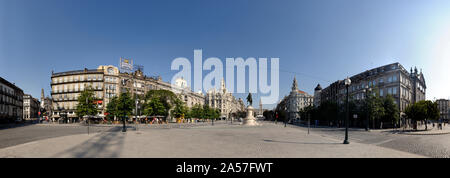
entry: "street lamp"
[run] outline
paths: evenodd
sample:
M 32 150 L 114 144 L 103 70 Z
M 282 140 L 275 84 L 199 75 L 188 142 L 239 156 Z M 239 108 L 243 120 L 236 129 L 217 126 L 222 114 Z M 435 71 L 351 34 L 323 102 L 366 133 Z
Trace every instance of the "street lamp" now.
M 365 93 L 366 105 L 367 112 L 366 113 L 366 126 L 365 130 L 367 131 L 371 131 L 369 129 L 369 113 L 371 112 L 368 112 L 369 107 L 367 101 L 368 101 L 369 93 L 373 92 L 372 91 L 372 88 L 369 88 L 367 85 L 363 91 Z
M 138 130 L 137 126 L 138 118 L 138 108 L 139 100 L 137 96 L 136 95 L 135 93 L 136 98 L 135 96 L 136 100 L 135 105 L 135 129 Z
M 286 127 L 286 126 L 287 122 L 286 124 L 287 120 L 286 122 L 287 118 L 286 116 L 284 119 L 284 127 Z M 287 110 L 287 107 L 286 107 L 283 109 Z M 287 115 L 290 117 L 290 114 Z M 288 113 L 289 113 L 289 112 L 288 111 Z
M 348 121 L 349 117 L 349 96 L 348 89 L 351 83 L 351 80 L 347 77 L 344 81 L 344 83 L 346 87 L 346 116 L 345 123 L 346 127 L 345 134 L 345 139 L 343 143 L 344 144 L 349 144 L 348 138 L 348 134 L 349 120 Z
M 123 117 L 123 125 L 122 132 L 126 132 L 126 124 L 125 126 L 126 119 L 127 118 Z

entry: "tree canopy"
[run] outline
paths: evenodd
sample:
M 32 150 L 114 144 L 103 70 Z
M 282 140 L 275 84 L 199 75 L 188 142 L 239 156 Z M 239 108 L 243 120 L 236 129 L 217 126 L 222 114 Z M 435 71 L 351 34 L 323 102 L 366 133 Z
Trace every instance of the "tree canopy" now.
M 81 92 L 79 97 L 78 98 L 78 103 L 75 111 L 78 117 L 82 117 L 88 115 L 96 115 L 97 113 L 96 105 L 94 102 L 94 91 L 90 88 L 86 88 L 85 90 Z

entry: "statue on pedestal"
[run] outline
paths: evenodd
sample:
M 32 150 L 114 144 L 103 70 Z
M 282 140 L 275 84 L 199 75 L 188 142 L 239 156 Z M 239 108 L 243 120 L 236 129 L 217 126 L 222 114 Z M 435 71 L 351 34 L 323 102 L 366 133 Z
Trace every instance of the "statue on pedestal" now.
M 249 94 L 246 99 L 247 99 L 248 104 L 251 106 L 252 104 L 252 96 L 250 92 Z
M 243 119 L 243 123 L 241 124 L 251 126 L 255 126 L 260 125 L 256 122 L 256 118 L 253 115 L 253 107 L 251 106 L 252 104 L 252 96 L 250 92 L 249 95 L 247 97 L 247 101 L 249 105 L 248 104 L 247 110 L 247 114 L 246 118 Z

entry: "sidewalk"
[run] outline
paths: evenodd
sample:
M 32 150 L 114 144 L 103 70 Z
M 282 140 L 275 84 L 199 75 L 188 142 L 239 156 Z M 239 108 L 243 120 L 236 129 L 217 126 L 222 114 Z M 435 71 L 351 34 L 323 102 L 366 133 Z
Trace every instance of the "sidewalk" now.
M 447 126 L 443 126 L 443 129 L 441 130 L 437 129 L 436 125 L 433 129 L 432 125 L 430 128 L 429 126 L 427 131 L 424 130 L 424 128 L 421 128 L 416 131 L 414 130 L 407 130 L 403 131 L 402 129 L 397 129 L 399 130 L 395 133 L 409 135 L 439 135 L 450 134 L 450 129 L 448 125 Z
M 67 157 L 71 158 L 100 157 L 120 157 L 179 158 L 237 158 L 241 157 L 248 158 L 299 158 L 303 157 L 310 158 L 377 158 L 381 157 L 385 158 L 424 157 L 422 156 L 367 144 L 353 143 L 346 145 L 342 144 L 342 140 L 312 134 L 308 135 L 305 131 L 289 127 L 285 128 L 281 125 L 266 124 L 256 127 L 250 127 L 238 125 L 224 125 L 206 126 L 194 128 L 150 129 L 142 129 L 138 131 L 118 132 L 106 132 L 88 135 L 84 134 L 67 136 L 37 141 L 0 149 L 0 157 L 51 157 L 62 158 Z
M 410 128 L 406 129 L 403 132 L 403 128 L 398 128 L 392 129 L 394 128 L 382 129 L 370 129 L 370 132 L 381 132 L 397 134 L 412 135 L 439 135 L 450 134 L 450 125 L 443 126 L 443 127 L 442 131 L 437 129 L 437 125 L 433 128 L 431 124 L 428 125 L 428 129 L 429 130 L 425 131 L 425 126 L 423 125 L 418 127 L 418 130 L 414 130 Z M 365 133 L 365 128 L 349 128 L 349 131 L 364 131 Z M 343 129 L 346 129 L 344 128 L 340 128 L 324 126 L 319 126 L 317 128 Z M 293 126 L 297 126 L 300 127 L 307 128 L 307 125 L 294 124 L 290 124 Z M 311 128 L 316 128 L 313 126 L 311 126 Z

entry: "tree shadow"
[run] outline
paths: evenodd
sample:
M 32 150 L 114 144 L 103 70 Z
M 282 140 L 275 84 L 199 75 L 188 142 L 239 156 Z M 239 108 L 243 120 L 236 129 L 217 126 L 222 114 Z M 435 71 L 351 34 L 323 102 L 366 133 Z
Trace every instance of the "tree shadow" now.
M 119 157 L 123 147 L 125 135 L 121 131 L 122 127 L 114 127 L 106 131 L 99 134 L 87 140 L 82 143 L 71 148 L 60 152 L 52 156 L 54 157 L 68 157 L 81 158 L 104 157 Z
M 311 142 L 295 142 L 289 141 L 285 141 L 269 140 L 265 139 L 262 141 L 268 142 L 281 143 L 285 143 L 300 144 L 327 144 L 331 145 L 338 144 L 343 144 L 341 143 L 327 143 Z

